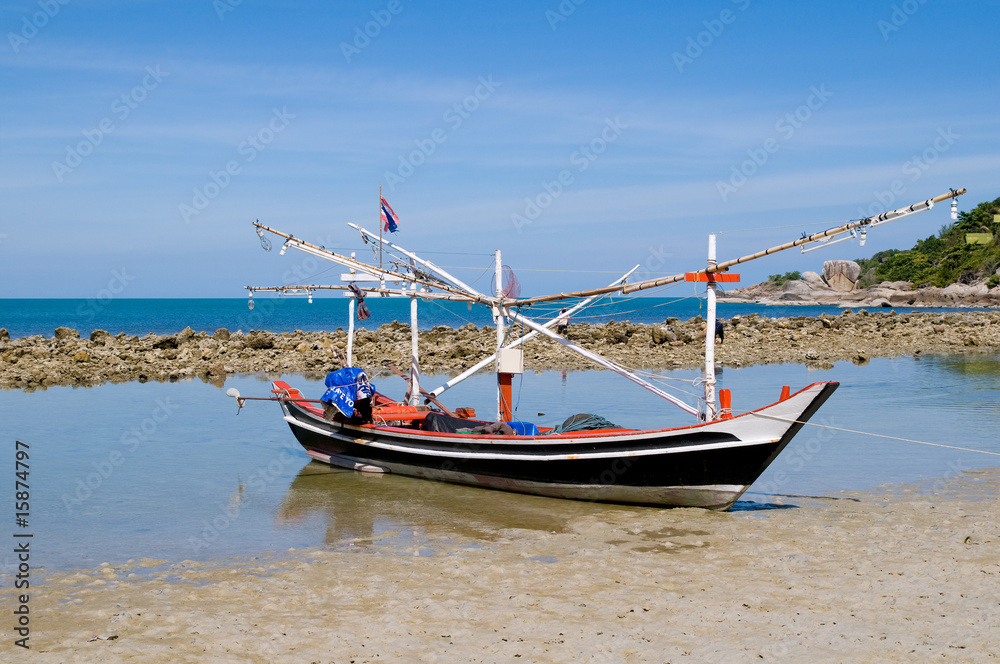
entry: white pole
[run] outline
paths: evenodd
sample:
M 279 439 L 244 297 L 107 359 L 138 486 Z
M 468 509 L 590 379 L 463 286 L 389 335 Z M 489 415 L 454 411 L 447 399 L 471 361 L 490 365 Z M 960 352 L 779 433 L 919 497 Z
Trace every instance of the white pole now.
M 417 299 L 415 291 L 416 287 L 414 284 L 414 293 L 410 296 L 411 322 L 411 369 L 410 373 L 411 381 L 411 390 L 410 405 L 418 405 L 420 393 L 419 382 L 418 338 L 417 313 Z
M 716 321 L 716 291 L 717 287 L 716 282 L 709 280 L 706 295 L 707 312 L 705 358 L 705 383 L 706 421 L 714 421 L 718 416 L 715 391 L 716 382 L 714 368 L 714 344 Z M 716 252 L 716 234 L 709 234 L 708 262 L 709 275 L 717 267 Z
M 353 349 L 355 322 L 356 298 L 352 295 L 349 299 L 349 317 L 345 367 L 353 367 Z
M 352 295 L 349 302 L 349 324 L 346 353 L 346 362 L 345 367 L 353 367 L 353 351 L 356 305 L 356 298 Z M 355 259 L 355 252 L 351 252 L 351 258 Z M 355 270 L 351 269 L 351 274 L 355 274 Z
M 499 306 L 493 306 L 493 315 L 496 326 L 497 354 L 498 358 L 504 342 L 505 337 L 503 312 Z M 501 251 L 499 249 L 495 251 L 495 267 L 496 297 L 501 300 L 503 295 Z M 497 365 L 497 422 L 501 421 L 503 416 L 502 403 L 503 396 L 500 388 L 499 375 L 499 365 Z

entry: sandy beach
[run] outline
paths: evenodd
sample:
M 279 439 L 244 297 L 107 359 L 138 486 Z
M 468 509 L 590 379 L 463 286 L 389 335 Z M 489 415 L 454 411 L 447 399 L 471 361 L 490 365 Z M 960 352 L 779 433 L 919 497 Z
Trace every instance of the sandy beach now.
M 372 527 L 378 512 L 361 492 L 353 509 L 339 504 L 328 527 L 341 530 L 329 546 L 204 561 L 137 560 L 69 572 L 31 569 L 29 651 L 17 646 L 16 623 L 9 619 L 0 642 L 0 661 L 77 662 L 711 662 L 809 662 L 992 661 L 1000 657 L 1000 517 L 1000 469 L 965 471 L 923 486 L 889 486 L 870 492 L 801 496 L 746 495 L 759 508 L 721 513 L 692 509 L 655 509 L 573 502 L 470 489 L 467 503 L 429 499 L 445 485 L 418 481 L 413 495 L 394 507 L 436 513 L 432 525 L 405 534 Z M 165 336 L 6 340 L 6 386 L 31 390 L 16 377 L 44 366 L 53 384 L 87 374 L 98 382 L 136 379 L 135 371 L 158 370 L 158 380 L 225 360 L 219 379 L 231 370 L 317 368 L 329 361 L 337 336 L 314 333 L 234 335 L 191 333 Z M 834 317 L 730 320 L 718 358 L 726 367 L 785 360 L 821 366 L 831 361 L 926 351 L 961 353 L 981 352 L 1000 345 L 1000 313 L 897 314 L 856 312 Z M 668 367 L 698 366 L 700 320 L 671 321 L 659 326 L 574 326 L 569 335 L 622 361 Z M 469 352 L 489 349 L 488 334 L 472 326 L 458 330 L 439 328 L 427 334 L 428 363 L 455 369 Z M 406 352 L 407 326 L 393 325 L 362 337 L 358 352 L 370 361 Z M 563 366 L 568 355 L 549 344 L 528 346 L 539 366 Z M 278 519 L 299 519 L 312 505 L 293 491 Z M 0 600 L 9 612 L 21 604 L 9 575 L 0 579 Z
M 18 649 L 9 619 L 0 650 L 3 661 L 74 662 L 569 662 L 810 662 L 992 661 L 1000 655 L 1000 562 L 996 554 L 1000 536 L 1000 470 L 968 471 L 928 486 L 895 486 L 868 493 L 838 493 L 826 496 L 749 497 L 769 504 L 772 509 L 721 513 L 692 509 L 648 509 L 536 499 L 550 517 L 493 533 L 425 532 L 411 551 L 384 545 L 395 533 L 358 536 L 348 548 L 283 551 L 251 558 L 202 563 L 143 560 L 86 571 L 45 574 L 31 590 L 31 651 Z M 3 580 L 3 606 L 12 607 L 11 580 Z

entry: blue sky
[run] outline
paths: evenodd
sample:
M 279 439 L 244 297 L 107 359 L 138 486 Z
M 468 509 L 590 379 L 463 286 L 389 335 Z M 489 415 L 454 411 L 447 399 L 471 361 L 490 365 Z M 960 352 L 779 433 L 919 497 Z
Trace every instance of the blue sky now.
M 685 3 L 580 1 L 473 3 L 376 0 L 353 3 L 236 0 L 160 1 L 0 0 L 0 297 L 94 297 L 110 288 L 120 297 L 243 297 L 243 285 L 335 280 L 339 272 L 292 254 L 263 253 L 250 224 L 255 219 L 329 247 L 364 249 L 347 222 L 377 229 L 379 186 L 402 220 L 395 240 L 474 282 L 499 248 L 529 295 L 603 285 L 637 263 L 646 277 L 703 267 L 709 232 L 719 232 L 719 259 L 731 258 L 849 220 L 967 186 L 961 210 L 1000 196 L 1000 87 L 998 81 L 1000 7 L 994 0 L 806 3 L 727 0 Z M 745 284 L 788 270 L 820 270 L 824 259 L 864 257 L 884 248 L 906 248 L 949 222 L 947 205 L 871 232 L 865 248 L 851 242 L 804 255 L 795 251 L 741 267 Z

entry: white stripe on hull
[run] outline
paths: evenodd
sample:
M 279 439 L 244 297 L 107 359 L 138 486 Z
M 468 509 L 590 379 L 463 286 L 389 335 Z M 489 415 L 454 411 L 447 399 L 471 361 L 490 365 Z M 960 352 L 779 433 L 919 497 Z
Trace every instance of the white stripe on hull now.
M 743 447 L 777 442 L 780 438 L 757 440 L 741 440 L 699 444 L 687 444 L 674 447 L 661 447 L 626 451 L 616 450 L 602 452 L 554 454 L 521 454 L 510 452 L 499 452 L 461 451 L 457 449 L 438 450 L 404 444 L 402 445 L 356 437 L 309 424 L 289 415 L 284 418 L 289 424 L 327 437 L 370 447 L 392 451 L 435 457 L 488 460 L 547 461 L 621 458 L 623 456 L 652 456 Z M 473 439 L 470 444 L 489 446 L 490 441 Z M 429 438 L 425 434 L 419 437 L 411 436 L 417 444 Z M 375 430 L 374 435 L 396 435 Z M 520 444 L 525 441 L 516 440 L 512 441 L 497 441 L 501 443 L 511 442 Z M 454 438 L 442 440 L 455 444 Z M 684 438 L 681 433 L 677 438 Z

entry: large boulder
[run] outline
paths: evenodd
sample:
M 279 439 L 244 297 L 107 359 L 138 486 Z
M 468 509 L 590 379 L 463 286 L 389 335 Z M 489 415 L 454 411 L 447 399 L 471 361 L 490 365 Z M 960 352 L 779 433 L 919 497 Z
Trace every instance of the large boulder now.
M 651 335 L 653 343 L 657 345 L 677 341 L 678 337 L 670 328 L 654 325 L 651 330 Z
M 811 287 L 821 289 L 827 289 L 828 287 L 822 276 L 815 272 L 811 271 L 806 271 L 801 274 L 801 278 L 800 280 L 810 285 Z
M 978 295 L 984 294 L 989 290 L 983 285 L 969 285 L 958 283 L 954 283 L 942 289 L 942 295 L 957 301 L 970 297 Z
M 855 261 L 837 260 L 824 261 L 823 272 L 823 278 L 830 287 L 839 292 L 849 292 L 853 290 L 860 276 L 861 270 L 859 265 Z
M 252 331 L 245 337 L 244 345 L 248 348 L 254 350 L 270 349 L 274 348 L 275 344 L 274 338 L 271 334 L 264 331 Z
M 179 345 L 177 338 L 173 335 L 164 335 L 156 338 L 152 345 L 153 348 L 163 350 L 177 349 Z
M 809 302 L 814 300 L 814 290 L 810 284 L 801 280 L 791 280 L 786 282 L 782 286 L 781 293 L 774 298 L 774 300 L 784 302 Z

